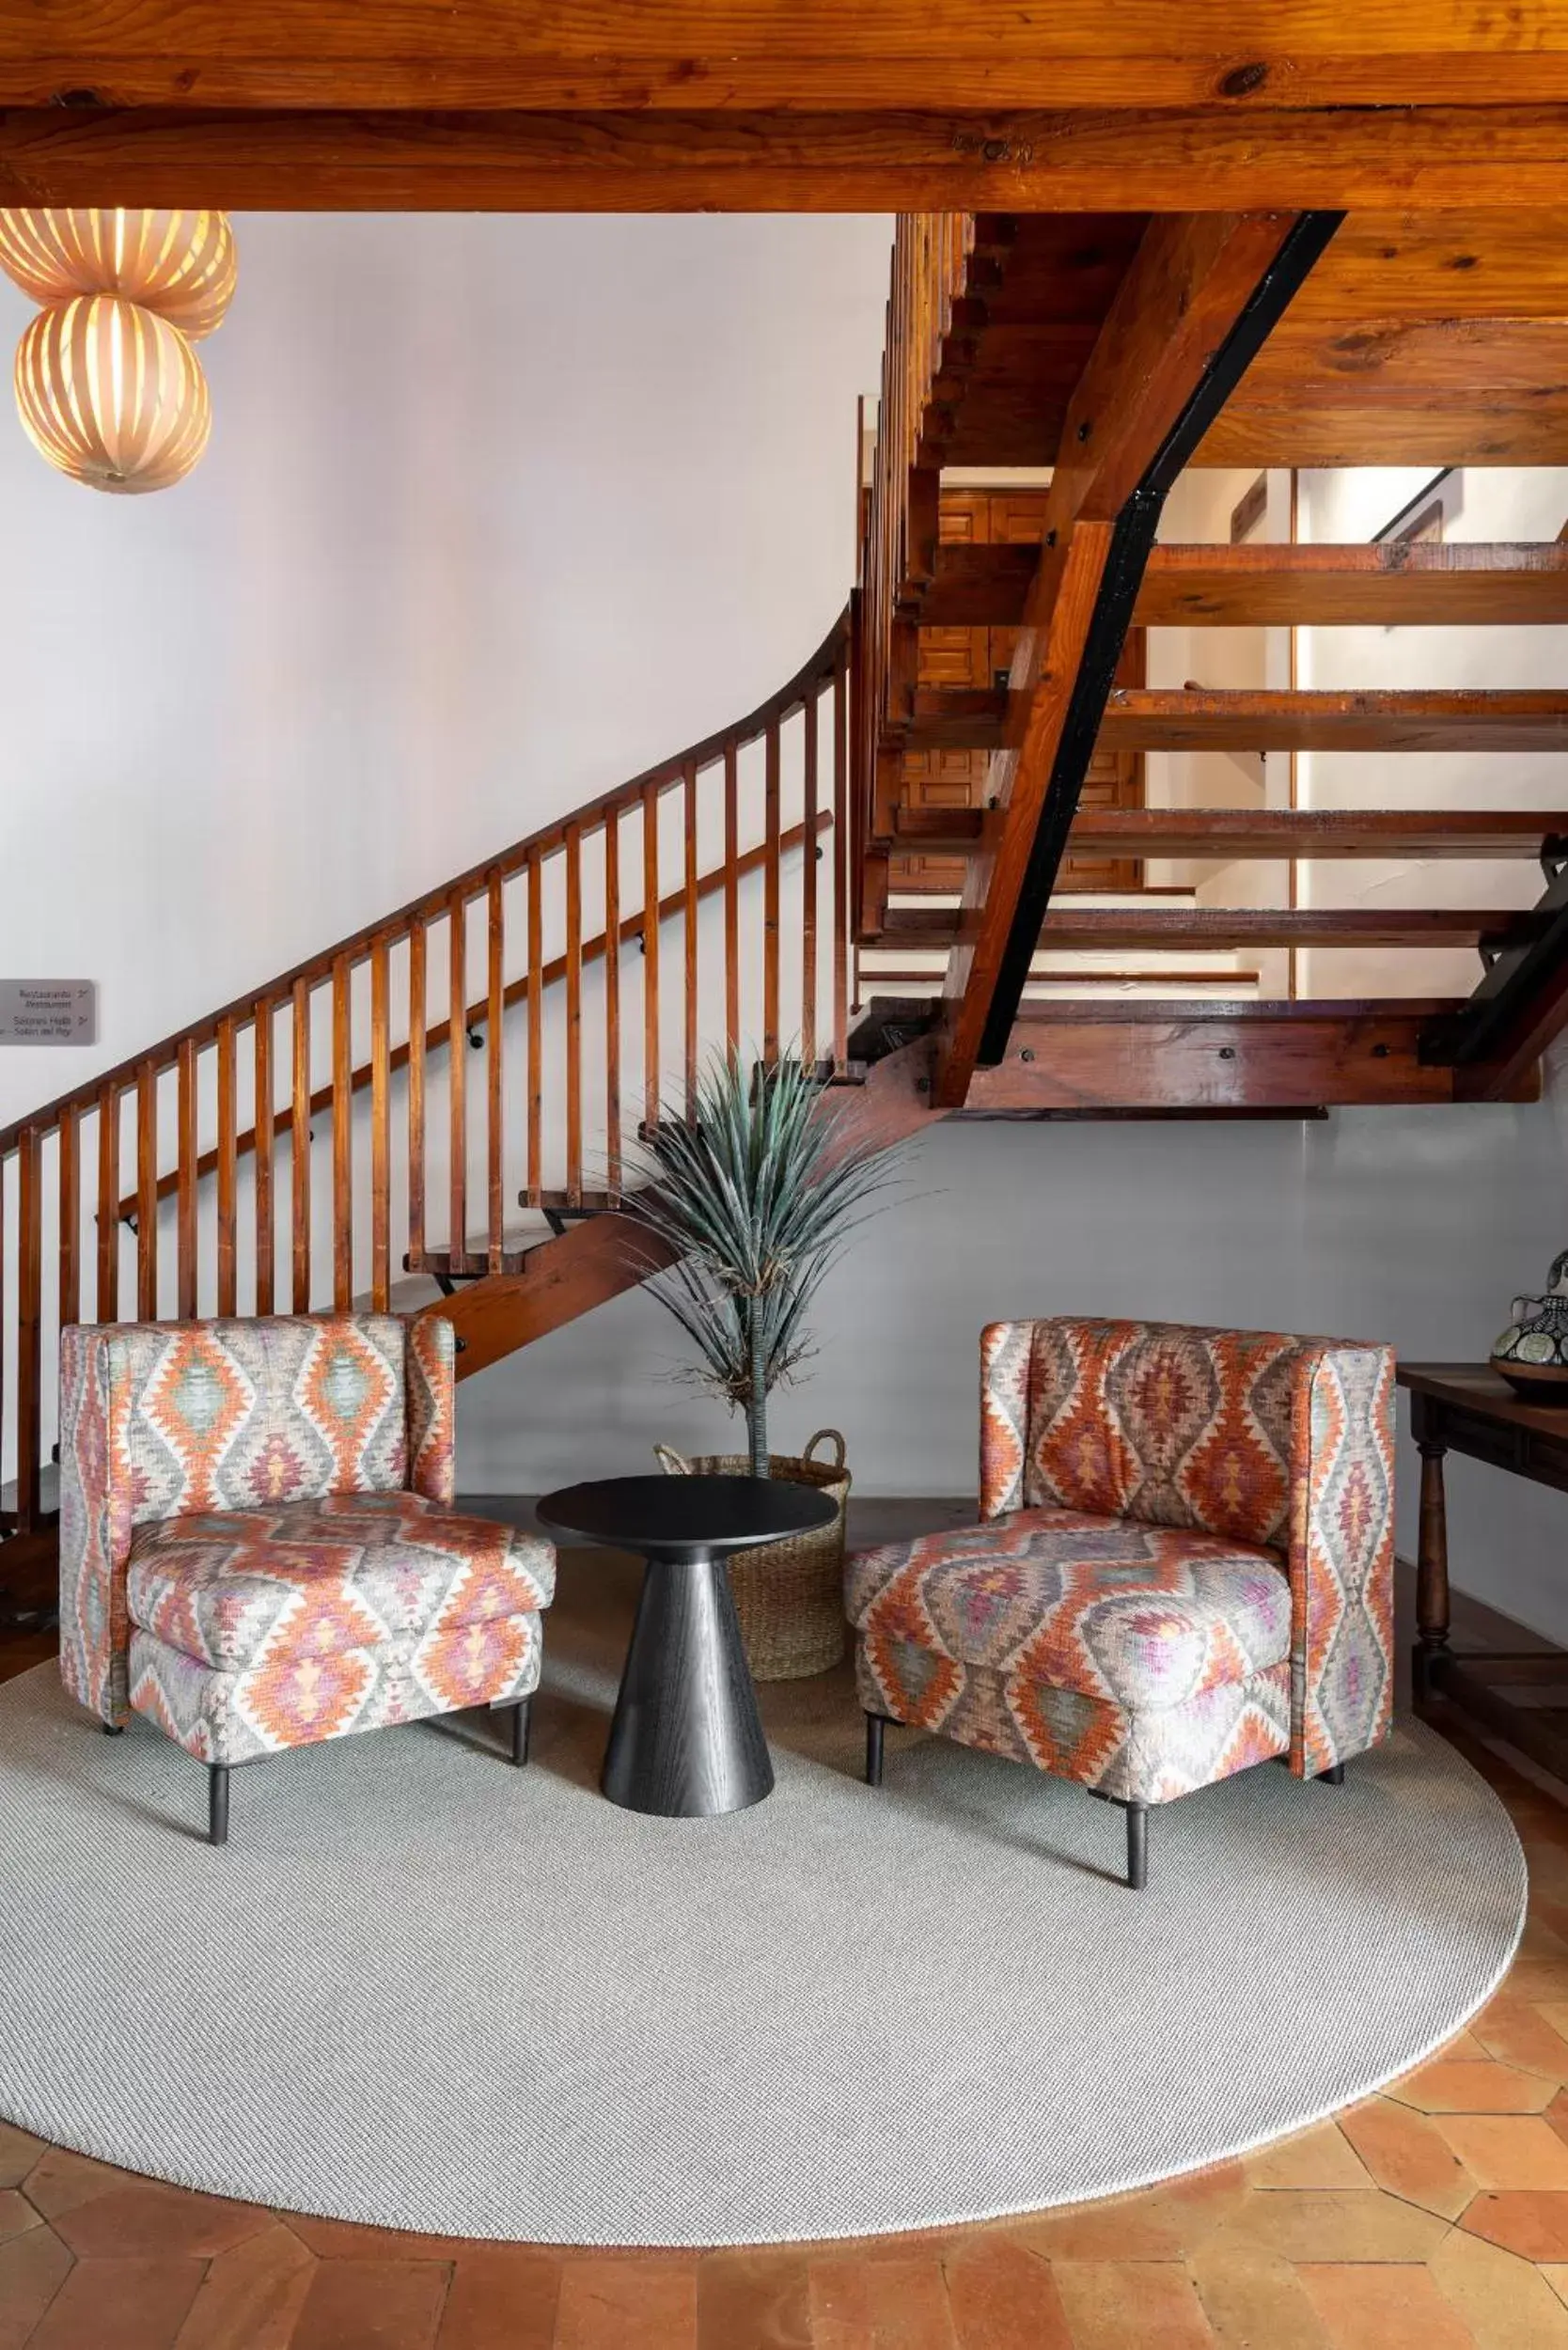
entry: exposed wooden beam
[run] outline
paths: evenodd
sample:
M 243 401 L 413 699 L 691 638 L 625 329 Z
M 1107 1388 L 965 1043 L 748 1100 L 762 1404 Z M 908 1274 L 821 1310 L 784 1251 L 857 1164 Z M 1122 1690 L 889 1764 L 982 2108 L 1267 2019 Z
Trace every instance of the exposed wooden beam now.
M 961 1107 L 977 1064 L 1000 1053 L 1027 979 L 1032 940 L 1048 900 L 1164 496 L 1191 448 L 1336 225 L 1333 219 L 1195 214 L 1151 221 L 1121 283 L 1068 409 L 1046 502 L 1044 536 L 1013 657 L 1005 741 L 992 765 L 987 795 L 1004 816 L 998 838 L 969 860 L 963 924 L 945 981 L 946 1015 L 934 1095 L 944 1107 Z
M 933 210 L 1134 212 L 1376 207 L 1515 207 L 1560 203 L 1567 118 L 1561 102 L 1294 111 L 960 111 L 949 97 L 924 111 L 735 111 L 446 112 L 312 108 L 246 112 L 168 105 L 124 109 L 71 103 L 0 112 L 0 202 L 9 205 L 215 205 L 239 210 Z
M 1071 854 L 1090 857 L 1199 856 L 1252 861 L 1292 857 L 1466 859 L 1539 858 L 1549 842 L 1568 838 L 1568 810 L 1259 810 L 1148 807 L 1135 809 L 1080 811 L 1068 837 Z M 963 855 L 971 853 L 997 822 L 990 812 L 974 809 L 899 809 L 894 837 L 901 846 L 931 854 Z
M 499 0 L 461 7 L 426 0 L 173 0 L 158 8 L 84 6 L 81 0 L 37 0 L 0 21 L 0 102 L 43 104 L 85 88 L 147 104 L 450 107 L 993 106 L 1002 99 L 1057 108 L 1166 109 L 1213 102 L 1243 117 L 1286 104 L 1403 106 L 1436 101 L 1469 106 L 1568 97 L 1562 22 L 1551 0 L 1519 0 L 1504 12 L 1458 0 L 1260 1 L 1240 23 L 1233 0 L 1197 0 L 1176 12 L 1163 0 L 1132 0 L 1109 12 L 1096 0 L 1065 0 L 1049 10 L 999 10 L 988 0 L 945 0 L 939 10 L 901 0 L 802 0 L 785 10 L 748 0 L 572 0 L 571 6 Z
M 1322 948 L 1478 947 L 1483 939 L 1503 948 L 1532 938 L 1535 927 L 1533 915 L 1497 909 L 1254 908 L 1142 906 L 1085 908 L 1054 901 L 1038 938 L 1037 952 L 1093 949 L 1168 951 L 1276 947 Z M 878 946 L 938 948 L 964 935 L 965 918 L 949 909 L 890 907 Z
M 1331 1001 L 1291 1003 L 1182 1003 L 1136 1008 L 1102 1003 L 1061 1005 L 1019 1020 L 1001 1064 L 977 1073 L 966 1107 L 992 1114 L 1062 1109 L 1252 1108 L 1448 1102 L 1455 1099 L 1454 1073 L 1420 1058 L 1423 1006 L 1342 1004 Z M 1513 1077 L 1509 1099 L 1535 1099 L 1539 1090 L 1538 1073 L 1528 1068 Z

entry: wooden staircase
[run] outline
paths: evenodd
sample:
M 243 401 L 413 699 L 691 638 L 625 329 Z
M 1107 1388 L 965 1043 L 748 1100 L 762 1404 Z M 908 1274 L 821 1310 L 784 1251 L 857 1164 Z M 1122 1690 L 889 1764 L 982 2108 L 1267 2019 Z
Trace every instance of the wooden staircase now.
M 1151 1110 L 1529 1097 L 1568 993 L 1559 976 L 1568 922 L 1568 789 L 1556 811 L 1506 805 L 1511 757 L 1568 752 L 1568 687 L 1339 691 L 1149 683 L 1146 650 L 1164 629 L 1516 628 L 1568 620 L 1568 543 L 1188 544 L 1158 538 L 1165 503 L 1182 467 L 1547 462 L 1563 454 L 1546 420 L 1560 371 L 1560 289 L 1528 214 L 1466 219 L 1341 215 L 921 215 L 900 221 L 874 458 L 863 488 L 855 870 L 858 994 L 876 1035 L 877 989 L 898 990 L 897 1034 L 909 1033 L 918 987 L 936 1052 L 935 1098 L 944 1108 Z M 1256 761 L 1343 752 L 1495 755 L 1497 802 L 1476 808 L 1163 806 L 1148 776 L 1182 754 Z M 1416 972 L 1407 995 L 1295 1001 L 1296 955 L 1412 954 L 1441 947 L 1476 956 L 1472 994 L 1436 1001 Z M 1372 902 L 1312 903 L 1301 879 L 1344 859 L 1379 860 L 1393 870 Z M 1398 901 L 1399 870 L 1437 860 L 1459 869 L 1441 902 Z M 1497 903 L 1501 860 L 1541 875 L 1528 903 Z M 1481 375 L 1506 346 L 1487 400 L 1454 383 L 1456 352 Z M 1224 1085 L 1188 1092 L 1212 1052 L 1224 1061 Z M 1444 339 L 1437 323 L 1450 299 L 1466 321 Z M 1181 868 L 1195 861 L 1205 885 L 1184 888 Z
M 1441 447 L 1449 462 L 1562 458 L 1519 356 L 1520 318 L 1552 321 L 1560 290 L 1514 214 L 1465 223 L 1475 268 L 1453 270 L 1454 224 L 1324 214 L 908 214 L 898 223 L 882 397 L 851 607 L 797 675 L 758 710 L 0 1133 L 0 1596 L 50 1571 L 56 1332 L 71 1321 L 396 1307 L 451 1319 L 466 1377 L 646 1278 L 650 1246 L 621 1212 L 635 1136 L 689 1103 L 707 1053 L 801 1057 L 844 1095 L 859 1130 L 903 1134 L 933 1119 L 1313 1115 L 1334 1105 L 1532 1098 L 1540 1052 L 1568 1017 L 1568 813 L 1507 804 L 1508 757 L 1568 750 L 1568 691 L 1232 691 L 1148 683 L 1146 647 L 1162 629 L 1533 625 L 1568 622 L 1568 544 L 1168 544 L 1157 536 L 1166 496 L 1186 465 L 1393 461 Z M 1419 759 L 1461 747 L 1497 754 L 1499 804 L 1474 808 L 1159 805 L 1150 762 L 1187 751 L 1278 755 L 1348 746 Z M 1373 947 L 1398 957 L 1437 944 L 1476 958 L 1472 994 L 1299 996 L 1269 984 L 1270 958 Z M 1477 285 L 1507 287 L 1513 373 L 1435 415 L 1418 361 L 1431 336 L 1387 322 L 1458 299 L 1478 368 L 1489 348 Z M 1444 903 L 1314 904 L 1295 880 L 1339 860 L 1452 869 Z M 1491 905 L 1474 874 L 1499 862 L 1545 876 L 1531 904 Z M 1222 901 L 1183 868 L 1276 873 L 1274 898 Z M 1373 285 L 1383 328 L 1363 331 Z

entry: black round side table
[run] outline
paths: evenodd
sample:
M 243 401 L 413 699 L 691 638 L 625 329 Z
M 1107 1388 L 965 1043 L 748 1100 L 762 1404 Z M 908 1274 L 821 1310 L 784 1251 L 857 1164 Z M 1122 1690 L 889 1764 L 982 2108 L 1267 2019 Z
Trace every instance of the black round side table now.
M 666 1817 L 707 1817 L 744 1809 L 765 1798 L 775 1779 L 725 1566 L 727 1554 L 826 1526 L 836 1503 L 814 1488 L 781 1480 L 735 1477 L 656 1475 L 588 1482 L 554 1493 L 539 1503 L 538 1519 L 551 1532 L 640 1554 L 647 1563 L 600 1783 L 606 1797 L 626 1808 Z

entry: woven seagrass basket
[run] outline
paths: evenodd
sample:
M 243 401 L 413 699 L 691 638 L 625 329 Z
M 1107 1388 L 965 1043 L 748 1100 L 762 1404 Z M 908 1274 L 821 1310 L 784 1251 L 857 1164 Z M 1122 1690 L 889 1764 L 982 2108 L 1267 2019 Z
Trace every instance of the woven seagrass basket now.
M 846 1503 L 853 1480 L 845 1465 L 845 1441 L 837 1430 L 821 1430 L 810 1438 L 802 1456 L 769 1456 L 772 1477 L 807 1485 L 829 1495 L 838 1505 L 834 1519 L 822 1528 L 759 1546 L 729 1558 L 730 1581 L 749 1665 L 757 1681 L 778 1681 L 815 1675 L 839 1664 L 844 1651 L 843 1573 Z M 668 1475 L 749 1476 L 751 1465 L 748 1455 L 684 1457 L 660 1444 L 654 1454 Z M 826 1440 L 836 1448 L 836 1460 L 830 1465 L 812 1459 L 816 1448 Z

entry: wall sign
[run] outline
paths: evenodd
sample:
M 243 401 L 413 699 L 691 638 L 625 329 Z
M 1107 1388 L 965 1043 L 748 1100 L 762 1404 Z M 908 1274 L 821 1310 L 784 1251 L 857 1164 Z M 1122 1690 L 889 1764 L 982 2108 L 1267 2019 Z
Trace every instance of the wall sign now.
M 97 982 L 84 979 L 0 979 L 0 1045 L 90 1045 L 97 1041 Z

